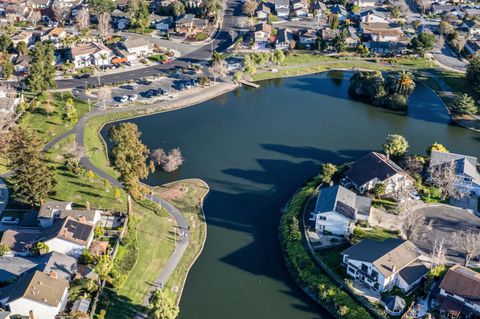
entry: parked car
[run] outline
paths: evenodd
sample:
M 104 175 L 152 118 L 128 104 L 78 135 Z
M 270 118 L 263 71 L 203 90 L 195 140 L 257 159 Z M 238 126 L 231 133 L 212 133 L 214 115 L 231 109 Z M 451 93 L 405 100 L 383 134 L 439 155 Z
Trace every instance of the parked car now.
M 119 98 L 121 99 L 119 101 L 122 103 L 127 102 L 129 99 L 130 98 L 126 95 L 123 96 Z
M 130 90 L 134 90 L 134 86 L 132 85 L 124 85 L 119 88 Z
M 21 219 L 10 216 L 6 216 L 2 218 L 1 221 L 2 224 L 11 225 L 18 225 L 20 222 L 20 220 Z
M 414 191 L 412 192 L 409 193 L 409 194 L 412 199 L 419 200 L 421 199 L 420 194 L 419 196 L 418 192 Z
M 136 101 L 138 97 L 136 94 L 131 94 L 133 95 L 129 95 L 128 98 L 129 101 Z
M 84 74 L 79 74 L 75 76 L 75 78 L 80 79 L 85 79 L 90 78 L 90 74 L 86 73 L 82 73 Z
M 188 90 L 192 88 L 193 87 L 191 83 L 189 82 L 188 81 L 185 85 L 185 88 Z
M 159 88 L 160 94 L 163 95 L 168 95 L 168 91 L 162 88 Z
M 148 85 L 152 84 L 152 82 L 147 80 L 141 79 L 139 81 L 138 79 L 136 83 L 140 85 Z
M 179 85 L 179 90 L 182 91 L 186 89 L 185 84 L 183 84 L 183 83 Z

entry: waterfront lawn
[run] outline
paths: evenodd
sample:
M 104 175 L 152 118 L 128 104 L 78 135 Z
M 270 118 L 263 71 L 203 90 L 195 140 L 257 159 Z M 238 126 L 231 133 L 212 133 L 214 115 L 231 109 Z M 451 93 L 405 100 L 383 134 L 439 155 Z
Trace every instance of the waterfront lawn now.
M 353 232 L 352 243 L 356 243 L 364 239 L 377 240 L 383 240 L 391 238 L 397 238 L 399 234 L 398 233 L 397 231 L 387 229 L 378 227 L 374 228 L 363 228 L 355 227 L 354 231 Z
M 64 201 L 71 201 L 80 206 L 85 206 L 88 201 L 92 207 L 101 209 L 126 211 L 126 195 L 122 190 L 119 200 L 114 197 L 114 189 L 110 184 L 105 184 L 105 180 L 97 176 L 89 179 L 84 172 L 81 176 L 76 176 L 67 171 L 64 166 L 65 155 L 74 151 L 75 147 L 75 135 L 70 135 L 61 141 L 46 153 L 46 158 L 55 169 L 55 179 L 57 183 L 55 187 L 55 192 L 50 199 Z
M 69 130 L 75 125 L 76 121 L 69 122 L 64 120 L 65 108 L 65 102 L 70 98 L 74 99 L 74 104 L 77 111 L 77 117 L 79 118 L 84 114 L 89 111 L 89 107 L 88 103 L 75 99 L 70 92 L 62 92 L 60 93 L 51 93 L 50 96 L 51 103 L 54 107 L 54 111 L 50 114 L 45 113 L 44 105 L 47 98 L 46 96 L 38 96 L 39 103 L 37 108 L 26 112 L 22 115 L 19 123 L 22 128 L 29 130 L 33 130 L 38 133 L 41 140 L 45 144 L 57 136 Z
M 190 231 L 189 246 L 166 285 L 167 289 L 175 293 L 175 297 L 178 301 L 189 270 L 191 266 L 195 261 L 197 257 L 201 252 L 206 235 L 206 224 L 201 209 L 202 200 L 208 192 L 208 185 L 201 180 L 195 179 L 190 179 L 171 183 L 163 186 L 152 188 L 154 194 L 172 203 L 176 208 L 180 210 L 190 226 Z
M 157 214 L 151 210 L 134 203 L 132 215 L 135 222 L 131 224 L 135 228 L 134 233 L 137 238 L 137 243 L 138 255 L 134 266 L 128 277 L 122 287 L 118 289 L 106 289 L 105 294 L 102 298 L 102 304 L 106 309 L 106 318 L 117 319 L 129 319 L 134 318 L 135 311 L 143 311 L 143 301 L 155 279 L 168 260 L 174 249 L 174 236 L 172 232 L 174 225 L 174 221 L 169 217 L 167 213 L 161 214 Z

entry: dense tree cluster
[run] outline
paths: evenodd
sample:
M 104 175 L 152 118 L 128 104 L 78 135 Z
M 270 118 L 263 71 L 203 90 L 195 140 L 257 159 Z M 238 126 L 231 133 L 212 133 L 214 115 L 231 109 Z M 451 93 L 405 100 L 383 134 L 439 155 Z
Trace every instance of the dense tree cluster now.
M 402 72 L 390 74 L 385 80 L 381 72 L 377 71 L 378 72 L 357 72 L 350 78 L 349 95 L 354 98 L 366 101 L 375 105 L 397 110 L 406 111 L 408 106 L 408 97 L 412 94 L 415 87 L 415 83 L 412 74 L 407 72 Z
M 470 62 L 467 68 L 466 76 L 466 80 L 468 81 L 469 86 L 473 88 L 477 93 L 480 93 L 480 56 L 476 56 L 470 60 Z
M 55 64 L 54 51 L 55 49 L 53 44 L 49 42 L 38 42 L 35 47 L 30 53 L 30 62 L 29 75 L 27 79 L 27 84 L 30 90 L 35 93 L 40 93 L 56 86 L 55 79 L 55 69 L 54 62 Z
M 137 29 L 141 32 L 145 32 L 145 30 L 149 27 L 150 23 L 149 17 L 150 15 L 148 11 L 149 5 L 146 0 L 136 0 L 130 2 L 131 22 L 132 27 Z
M 415 52 L 423 54 L 428 51 L 432 49 L 435 43 L 435 36 L 430 32 L 422 32 L 417 36 L 413 37 L 410 43 L 410 46 Z

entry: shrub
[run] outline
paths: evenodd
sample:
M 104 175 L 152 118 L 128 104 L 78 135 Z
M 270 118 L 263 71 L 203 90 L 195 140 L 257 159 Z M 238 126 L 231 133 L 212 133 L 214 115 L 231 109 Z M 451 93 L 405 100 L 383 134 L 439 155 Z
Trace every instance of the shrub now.
M 87 265 L 92 264 L 93 264 L 95 260 L 93 255 L 90 250 L 86 249 L 84 249 L 78 260 L 79 264 Z

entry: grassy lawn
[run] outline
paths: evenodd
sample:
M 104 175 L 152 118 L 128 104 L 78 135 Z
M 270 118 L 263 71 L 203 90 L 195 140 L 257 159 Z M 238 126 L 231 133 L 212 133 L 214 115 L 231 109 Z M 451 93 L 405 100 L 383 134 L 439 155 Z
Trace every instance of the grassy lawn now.
M 176 182 L 160 187 L 153 188 L 153 192 L 157 195 L 169 201 L 180 210 L 188 222 L 190 227 L 190 244 L 179 264 L 167 284 L 166 288 L 177 294 L 178 298 L 185 281 L 189 269 L 201 251 L 206 235 L 206 224 L 200 209 L 201 200 L 208 193 L 208 187 L 203 181 L 196 179 L 189 179 Z
M 398 236 L 398 232 L 391 230 L 378 227 L 376 228 L 362 228 L 356 227 L 353 233 L 353 237 L 352 241 L 357 242 L 364 239 L 377 240 L 383 240 L 391 238 L 397 238 Z
M 160 62 L 169 58 L 166 57 L 166 55 L 160 54 L 155 54 L 157 55 L 152 55 L 148 57 L 148 61 L 149 60 L 153 62 Z

